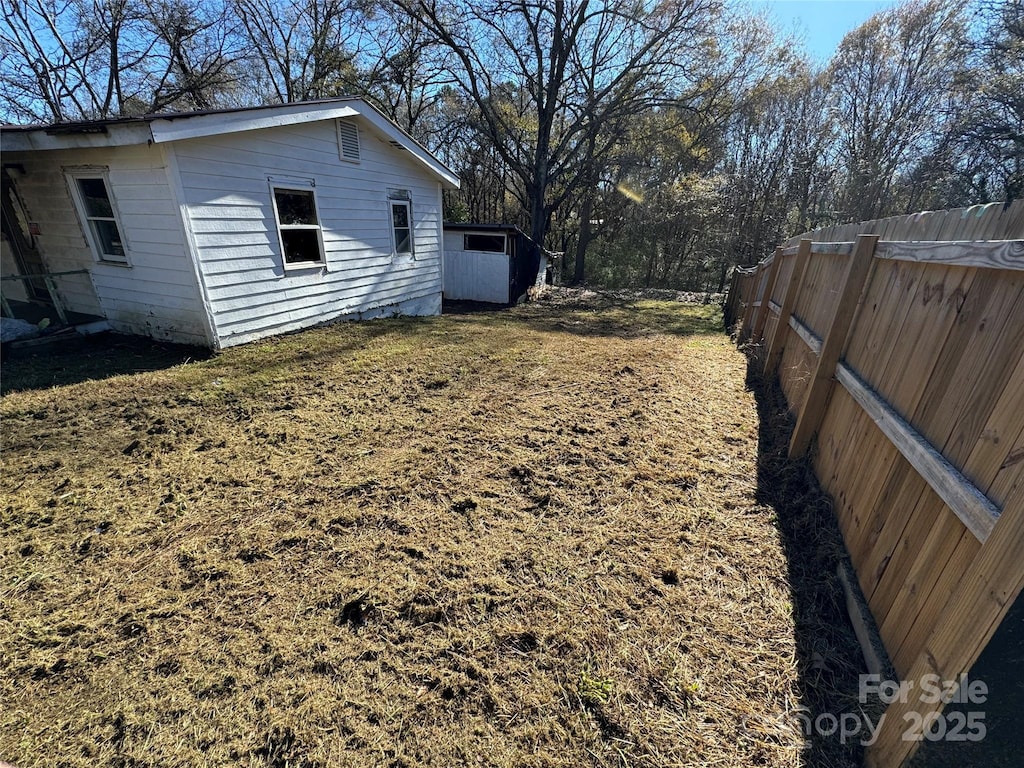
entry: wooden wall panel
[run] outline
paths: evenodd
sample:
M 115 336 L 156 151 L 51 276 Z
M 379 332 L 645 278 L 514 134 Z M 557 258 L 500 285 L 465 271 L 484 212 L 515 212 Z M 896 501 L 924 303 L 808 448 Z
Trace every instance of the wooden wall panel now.
M 1024 272 L 1013 256 L 1024 244 L 1020 240 L 971 246 L 970 239 L 1024 238 L 1024 200 L 1007 211 L 993 205 L 829 228 L 802 237 L 814 240 L 799 291 L 795 291 L 795 237 L 779 260 L 771 297 L 780 306 L 794 286 L 793 328 L 781 337 L 774 312 L 760 317 L 765 340 L 784 339 L 776 372 L 792 412 L 806 422 L 806 391 L 826 347 L 833 351 L 845 324 L 832 328 L 840 298 L 848 308 L 854 289 L 860 298 L 832 380 L 816 377 L 827 393 L 823 415 L 814 427 L 812 458 L 821 486 L 832 495 L 833 507 L 860 584 L 897 672 L 904 677 L 934 670 L 953 678 L 978 656 L 1008 605 L 1024 585 L 1024 544 L 1024 491 Z M 840 297 L 854 239 L 871 232 L 890 242 L 877 252 L 866 285 L 854 284 Z M 899 741 L 902 729 L 888 726 L 867 756 L 872 766 L 898 765 L 913 749 Z M 931 246 L 927 260 L 900 240 L 965 240 Z M 949 621 L 970 614 L 978 626 L 952 628 Z M 762 264 L 756 280 L 761 291 L 768 284 L 770 271 Z M 892 705 L 896 724 L 906 707 Z

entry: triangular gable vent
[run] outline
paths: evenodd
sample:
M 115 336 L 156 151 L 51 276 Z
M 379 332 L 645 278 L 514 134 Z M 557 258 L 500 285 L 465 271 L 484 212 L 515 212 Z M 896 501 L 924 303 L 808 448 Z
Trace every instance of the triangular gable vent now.
M 357 126 L 351 121 L 339 119 L 337 122 L 338 126 L 340 153 L 342 159 L 354 162 L 360 161 L 360 154 L 359 131 Z

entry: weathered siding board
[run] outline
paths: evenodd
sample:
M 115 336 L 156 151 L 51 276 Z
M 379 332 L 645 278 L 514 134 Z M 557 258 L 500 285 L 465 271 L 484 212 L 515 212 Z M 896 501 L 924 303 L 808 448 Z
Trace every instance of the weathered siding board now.
M 35 239 L 48 272 L 58 272 L 92 268 L 95 262 L 87 246 L 73 209 L 58 162 L 52 162 L 50 157 L 31 154 L 4 152 L 4 162 L 20 163 L 25 169 L 25 174 L 16 179 L 16 185 L 27 210 L 28 220 L 40 224 L 41 232 Z M 58 295 L 68 310 L 88 314 L 103 314 L 89 275 L 71 275 L 55 279 Z
M 22 163 L 27 173 L 15 182 L 29 210 L 30 220 L 39 223 L 42 233 L 37 239 L 49 272 L 88 269 L 90 275 L 61 277 L 55 280 L 61 300 L 73 311 L 105 316 L 115 329 L 178 341 L 206 343 L 199 290 L 183 238 L 180 219 L 169 190 L 166 169 L 160 149 L 143 145 L 135 146 L 5 154 L 5 161 Z M 64 174 L 64 169 L 91 165 L 107 169 L 111 195 L 115 200 L 131 267 L 96 262 L 77 216 Z
M 504 304 L 510 301 L 510 255 L 502 253 L 471 251 L 446 248 L 444 255 L 444 298 L 455 300 L 470 300 Z
M 393 290 L 372 292 L 373 301 L 358 301 L 353 305 L 340 298 L 315 307 L 307 306 L 286 312 L 279 312 L 261 319 L 257 325 L 243 315 L 237 319 L 218 317 L 217 324 L 225 344 L 241 343 L 270 335 L 298 330 L 339 318 L 355 318 L 389 316 L 401 314 L 438 314 L 440 310 L 440 294 L 435 290 L 423 291 L 420 295 L 412 294 L 405 287 Z
M 255 311 L 264 306 L 271 310 L 283 302 L 296 301 L 313 305 L 327 299 L 351 299 L 367 295 L 375 290 L 402 289 L 417 289 L 417 294 L 440 289 L 440 278 L 423 279 L 416 270 L 407 270 L 396 274 L 389 274 L 385 281 L 378 275 L 365 275 L 346 281 L 344 294 L 340 293 L 334 283 L 311 283 L 300 280 L 293 280 L 291 275 L 284 281 L 276 281 L 271 285 L 263 286 L 258 290 L 254 289 L 244 295 L 239 295 L 232 286 L 216 289 L 211 287 L 209 294 L 216 313 L 229 312 L 239 309 Z
M 359 164 L 339 159 L 335 122 L 326 121 L 251 131 L 237 137 L 216 136 L 175 142 L 174 148 L 188 210 L 189 226 L 196 244 L 214 319 L 226 345 L 284 329 L 409 301 L 440 298 L 441 250 L 439 240 L 438 182 L 406 153 L 378 140 L 367 124 L 360 122 L 362 155 Z M 324 242 L 326 267 L 285 270 L 275 223 L 269 177 L 280 183 L 313 181 Z M 392 256 L 388 190 L 408 190 L 412 201 L 415 258 Z

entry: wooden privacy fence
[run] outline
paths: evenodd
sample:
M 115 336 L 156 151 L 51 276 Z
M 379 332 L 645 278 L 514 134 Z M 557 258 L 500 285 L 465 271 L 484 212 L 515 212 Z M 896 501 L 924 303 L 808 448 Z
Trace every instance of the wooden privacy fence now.
M 861 587 L 898 676 L 915 684 L 928 674 L 950 681 L 969 670 L 1024 585 L 1024 238 L 1024 200 L 1003 211 L 1002 205 L 898 218 L 822 230 L 790 240 L 754 268 L 735 271 L 725 306 L 726 321 L 753 350 L 752 362 L 778 378 L 796 422 L 790 444 L 791 458 L 810 452 L 818 479 L 832 500 Z M 913 695 L 890 705 L 875 743 L 868 749 L 867 764 L 887 768 L 900 765 L 920 742 L 904 738 L 916 711 L 925 723 L 943 706 Z

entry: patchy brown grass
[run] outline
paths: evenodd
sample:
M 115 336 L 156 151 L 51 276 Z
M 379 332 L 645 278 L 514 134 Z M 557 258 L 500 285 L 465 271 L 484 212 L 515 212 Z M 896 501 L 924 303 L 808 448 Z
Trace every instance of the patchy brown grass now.
M 528 306 L 513 311 L 338 325 L 229 350 L 211 359 L 139 374 L 7 394 L 3 399 L 3 487 L 0 515 L 0 758 L 28 766 L 566 766 L 799 765 L 806 759 L 798 733 L 771 724 L 802 701 L 793 598 L 776 511 L 757 500 L 758 416 L 742 356 L 721 332 L 713 308 L 653 302 L 606 302 L 603 306 Z M 18 366 L 6 366 L 6 387 L 17 390 Z

